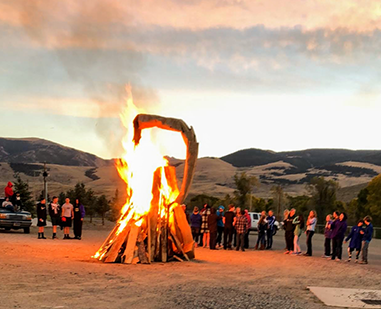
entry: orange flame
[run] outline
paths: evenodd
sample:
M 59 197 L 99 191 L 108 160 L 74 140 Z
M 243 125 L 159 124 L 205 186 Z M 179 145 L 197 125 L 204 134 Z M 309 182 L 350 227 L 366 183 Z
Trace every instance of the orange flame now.
M 121 120 L 127 132 L 122 142 L 125 151 L 121 159 L 116 161 L 116 167 L 120 176 L 127 185 L 127 200 L 121 211 L 121 215 L 117 223 L 117 229 L 115 236 L 121 233 L 126 226 L 132 223 L 138 226 L 142 226 L 144 219 L 151 209 L 152 193 L 154 174 L 157 169 L 162 166 L 159 208 L 158 209 L 158 215 L 163 218 L 165 215 L 165 209 L 164 205 L 170 205 L 173 207 L 178 204 L 174 203 L 179 193 L 178 188 L 171 188 L 168 183 L 164 170 L 164 166 L 168 166 L 168 162 L 160 152 L 160 146 L 153 141 L 150 129 L 143 130 L 139 144 L 135 145 L 133 141 L 134 130 L 133 121 L 138 114 L 143 112 L 134 105 L 131 92 L 129 85 L 126 89 L 128 95 L 126 108 L 121 115 Z M 101 260 L 106 252 L 101 247 L 94 257 Z M 109 245 L 114 241 L 115 237 L 108 240 Z

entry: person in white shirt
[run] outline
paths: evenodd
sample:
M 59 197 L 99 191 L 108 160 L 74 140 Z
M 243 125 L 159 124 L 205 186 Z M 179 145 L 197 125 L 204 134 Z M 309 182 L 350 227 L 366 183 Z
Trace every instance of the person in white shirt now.
M 72 224 L 72 220 L 74 217 L 73 205 L 70 203 L 70 199 L 68 198 L 65 199 L 65 204 L 62 205 L 62 224 L 64 228 L 64 238 L 62 239 L 71 239 L 69 235 L 70 233 L 70 228 Z

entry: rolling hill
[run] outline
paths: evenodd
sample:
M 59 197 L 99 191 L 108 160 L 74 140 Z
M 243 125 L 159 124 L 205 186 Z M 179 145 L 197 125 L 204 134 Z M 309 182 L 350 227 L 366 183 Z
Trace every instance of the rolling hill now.
M 249 175 L 256 176 L 260 181 L 260 186 L 256 188 L 254 194 L 265 198 L 271 196 L 270 190 L 273 185 L 279 184 L 283 186 L 285 192 L 291 195 L 300 195 L 306 193 L 305 186 L 313 176 L 321 176 L 338 181 L 341 188 L 339 196 L 343 201 L 348 201 L 355 197 L 358 193 L 370 180 L 381 172 L 381 151 L 354 151 L 342 149 L 313 149 L 301 151 L 277 152 L 258 149 L 245 149 L 220 158 L 198 158 L 193 184 L 190 191 L 190 197 L 199 194 L 205 194 L 222 197 L 235 191 L 233 178 L 236 173 L 245 172 Z M 42 178 L 43 162 L 47 162 L 47 166 L 49 170 L 49 192 L 54 195 L 73 187 L 78 182 L 82 182 L 94 190 L 96 194 L 106 194 L 111 197 L 117 188 L 122 196 L 125 191 L 125 186 L 118 175 L 112 161 L 99 158 L 94 155 L 63 146 L 49 141 L 38 139 L 12 139 L 0 138 L 0 186 L 4 186 L 17 173 L 30 184 L 33 192 L 37 195 L 42 189 Z M 178 179 L 181 183 L 183 176 L 184 161 L 173 158 L 168 158 L 171 165 L 175 166 Z

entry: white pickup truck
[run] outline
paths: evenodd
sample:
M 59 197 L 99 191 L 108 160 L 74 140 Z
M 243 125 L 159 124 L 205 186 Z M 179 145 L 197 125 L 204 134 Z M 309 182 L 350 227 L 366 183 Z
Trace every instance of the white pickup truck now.
M 258 222 L 261 216 L 261 213 L 257 212 L 249 212 L 248 214 L 250 215 L 251 221 L 251 226 L 250 231 L 257 231 L 257 228 Z M 279 228 L 279 222 L 277 221 L 275 221 L 273 233 L 274 236 L 276 234 Z

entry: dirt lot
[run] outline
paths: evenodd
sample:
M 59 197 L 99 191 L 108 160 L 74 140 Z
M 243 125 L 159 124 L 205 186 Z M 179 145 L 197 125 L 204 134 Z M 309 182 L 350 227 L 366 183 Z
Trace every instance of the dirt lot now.
M 282 249 L 284 245 L 282 233 L 275 236 L 275 251 L 257 251 L 249 250 L 245 252 L 201 249 L 196 250 L 197 259 L 193 262 L 173 262 L 165 264 L 139 265 L 106 264 L 95 261 L 90 258 L 108 235 L 111 225 L 106 228 L 88 226 L 85 230 L 83 240 L 37 240 L 35 228 L 30 235 L 19 232 L 8 232 L 0 231 L 0 275 L 1 295 L 0 308 L 273 308 L 327 308 L 307 290 L 307 286 L 316 286 L 381 289 L 381 240 L 372 241 L 370 249 L 370 265 L 356 265 L 352 263 L 329 261 L 320 257 L 322 250 L 315 250 L 314 257 L 301 257 L 284 255 Z M 314 239 L 314 248 L 321 248 L 323 239 L 319 234 Z M 252 245 L 257 236 L 253 233 L 250 240 Z M 50 237 L 52 232 L 48 228 L 46 234 Z

